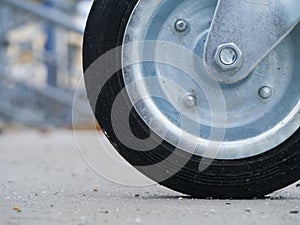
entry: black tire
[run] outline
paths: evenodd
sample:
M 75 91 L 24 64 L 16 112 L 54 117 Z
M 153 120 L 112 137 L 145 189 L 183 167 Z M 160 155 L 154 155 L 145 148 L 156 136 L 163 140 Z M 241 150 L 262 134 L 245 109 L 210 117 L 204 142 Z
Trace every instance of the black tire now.
M 280 145 L 275 148 L 257 156 L 253 157 L 236 160 L 214 160 L 212 164 L 203 172 L 199 172 L 198 168 L 201 157 L 195 155 L 189 156 L 190 159 L 183 168 L 168 179 L 158 183 L 169 188 L 195 197 L 204 198 L 245 198 L 262 197 L 274 191 L 285 187 L 295 182 L 300 179 L 300 130 L 298 129 L 290 138 Z M 124 31 L 128 20 L 138 0 L 95 0 L 88 19 L 84 38 L 83 51 L 83 59 L 84 71 L 86 71 L 98 57 L 110 50 L 122 44 Z M 137 167 L 143 173 L 152 179 L 157 181 L 158 174 L 164 174 L 172 172 L 172 165 L 167 165 L 161 168 L 157 168 L 153 171 L 143 170 L 143 166 L 153 165 L 165 159 L 171 154 L 175 147 L 157 137 L 154 137 L 155 141 L 162 142 L 155 149 L 145 152 L 132 150 L 124 145 L 116 136 L 112 127 L 111 116 L 111 110 L 114 100 L 120 91 L 124 88 L 124 84 L 122 76 L 122 71 L 119 71 L 105 84 L 98 97 L 95 111 L 95 115 L 101 127 L 118 152 L 131 164 Z M 130 129 L 122 132 L 131 132 L 141 139 L 149 138 L 149 129 L 146 125 L 140 118 L 134 109 L 132 109 L 130 119 Z M 124 103 L 132 107 L 129 99 L 127 95 L 123 95 Z M 183 152 L 176 157 L 186 157 L 188 153 Z M 116 59 L 116 63 L 120 62 L 121 57 L 119 54 Z M 139 146 L 142 150 L 144 146 Z

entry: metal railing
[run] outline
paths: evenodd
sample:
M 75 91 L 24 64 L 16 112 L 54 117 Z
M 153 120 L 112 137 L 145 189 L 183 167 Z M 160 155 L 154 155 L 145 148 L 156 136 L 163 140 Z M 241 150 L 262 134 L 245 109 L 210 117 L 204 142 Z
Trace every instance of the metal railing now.
M 19 0 L 0 0 L 0 119 L 7 121 L 13 121 L 32 126 L 68 126 L 72 124 L 72 110 L 83 117 L 81 122 L 90 115 L 89 108 L 76 106 L 73 110 L 73 101 L 76 85 L 67 85 L 72 82 L 66 81 L 64 85 L 55 82 L 50 85 L 49 78 L 58 77 L 63 74 L 63 80 L 71 79 L 67 73 L 72 73 L 73 66 L 80 67 L 70 60 L 73 58 L 72 46 L 66 46 L 63 50 L 57 49 L 56 42 L 60 42 L 58 33 L 63 37 L 72 34 L 82 36 L 84 27 L 76 22 L 75 18 L 78 13 L 74 10 L 79 0 L 49 0 L 41 1 Z M 9 35 L 12 32 L 34 23 L 38 28 L 46 36 L 45 47 L 48 43 L 48 48 L 36 49 L 30 49 L 32 58 L 31 62 L 39 62 L 44 65 L 44 70 L 48 79 L 41 83 L 32 82 L 28 82 L 31 78 L 30 74 L 32 70 L 38 70 L 42 68 L 34 68 L 30 69 L 27 79 L 20 79 L 16 74 L 15 64 L 8 54 L 8 49 L 11 45 Z M 13 57 L 16 57 L 23 52 L 17 50 Z M 59 71 L 59 67 L 64 67 L 66 71 Z M 62 62 L 60 58 L 71 58 Z M 81 43 L 77 40 L 78 47 L 79 49 Z M 61 63 L 67 63 L 71 65 L 61 65 Z M 77 77 L 78 83 L 81 74 Z M 50 34 L 46 31 L 50 28 Z M 55 43 L 49 47 L 49 43 Z M 85 94 L 83 94 L 83 103 Z

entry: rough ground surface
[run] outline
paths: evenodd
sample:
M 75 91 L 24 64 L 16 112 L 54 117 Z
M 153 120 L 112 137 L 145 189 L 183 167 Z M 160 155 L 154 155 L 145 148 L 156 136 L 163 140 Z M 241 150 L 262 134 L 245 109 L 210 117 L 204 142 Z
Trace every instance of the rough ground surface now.
M 99 159 L 107 145 L 105 141 L 99 144 L 95 139 L 95 132 L 80 131 L 76 132 L 78 147 L 87 149 L 82 151 L 92 165 L 98 161 L 100 173 L 104 173 L 106 177 L 114 182 L 109 181 L 100 176 L 88 167 L 79 151 L 72 131 L 60 131 L 42 132 L 22 130 L 22 131 L 6 131 L 0 135 L 0 224 L 23 225 L 32 225 L 57 224 L 62 225 L 131 224 L 158 224 L 162 225 L 191 224 L 225 224 L 236 225 L 254 224 L 275 225 L 300 224 L 300 188 L 295 185 L 271 195 L 270 198 L 258 200 L 203 200 L 187 198 L 183 195 L 171 191 L 157 185 L 138 187 L 120 185 L 118 182 L 133 184 L 137 182 L 150 182 L 124 164 L 116 165 L 108 158 Z M 103 139 L 101 135 L 98 141 Z

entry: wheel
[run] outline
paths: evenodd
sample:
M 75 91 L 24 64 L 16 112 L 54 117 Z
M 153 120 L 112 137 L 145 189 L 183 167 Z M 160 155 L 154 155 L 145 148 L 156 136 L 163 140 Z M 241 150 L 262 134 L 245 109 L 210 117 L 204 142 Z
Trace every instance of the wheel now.
M 232 84 L 224 84 L 216 81 L 207 74 L 201 60 L 206 39 L 217 3 L 217 0 L 139 0 L 95 0 L 88 19 L 83 43 L 83 60 L 87 93 L 96 117 L 105 134 L 117 151 L 132 165 L 145 175 L 164 186 L 177 191 L 200 198 L 243 198 L 262 197 L 274 191 L 285 187 L 300 179 L 300 150 L 299 109 L 300 65 L 296 62 L 300 56 L 300 25 L 296 27 L 245 79 Z M 225 58 L 232 53 L 227 52 L 224 56 L 225 61 L 231 59 Z

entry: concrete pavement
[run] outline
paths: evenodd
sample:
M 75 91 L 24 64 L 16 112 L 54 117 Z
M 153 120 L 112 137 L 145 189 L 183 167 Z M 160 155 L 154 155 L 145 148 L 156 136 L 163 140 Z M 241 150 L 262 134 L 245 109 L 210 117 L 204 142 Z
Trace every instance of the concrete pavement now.
M 294 184 L 290 187 L 273 194 L 269 198 L 261 200 L 207 200 L 193 199 L 154 184 L 131 168 L 113 153 L 115 152 L 103 137 L 92 131 L 75 131 L 75 137 L 72 131 L 59 131 L 41 132 L 32 130 L 10 131 L 4 131 L 0 136 L 0 224 L 9 225 L 62 225 L 131 224 L 158 224 L 162 225 L 191 224 L 222 224 L 239 225 L 249 224 L 278 225 L 300 225 L 300 187 Z

